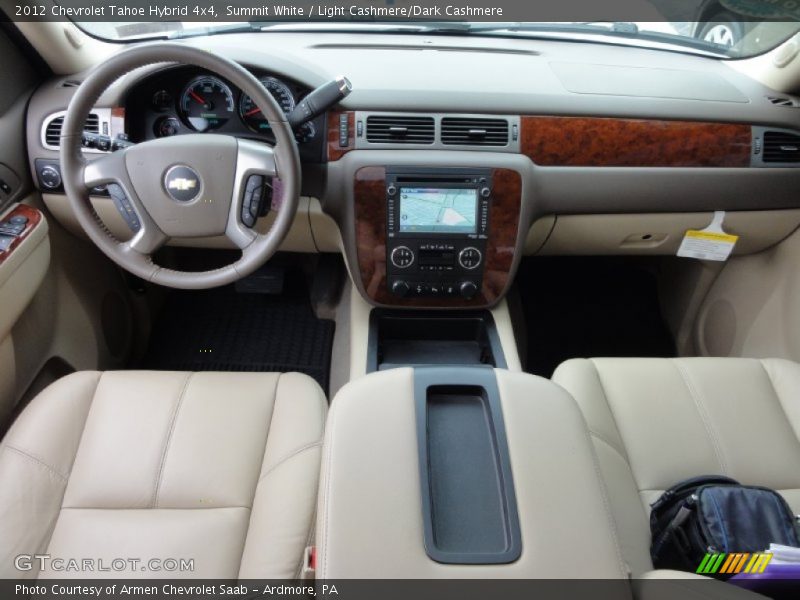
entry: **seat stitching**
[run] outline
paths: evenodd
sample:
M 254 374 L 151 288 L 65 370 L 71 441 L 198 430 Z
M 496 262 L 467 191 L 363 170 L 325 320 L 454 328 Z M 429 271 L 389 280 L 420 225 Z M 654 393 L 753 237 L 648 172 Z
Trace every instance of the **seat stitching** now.
M 329 411 L 325 436 L 327 436 L 327 457 L 323 456 L 325 462 L 324 471 L 325 482 L 321 482 L 320 489 L 324 486 L 324 492 L 322 510 L 322 532 L 324 536 L 324 540 L 320 567 L 318 575 L 323 575 L 327 574 L 328 550 L 329 530 L 329 522 L 330 498 L 332 483 L 331 469 L 335 438 L 333 434 L 335 430 L 335 422 L 338 412 L 338 404 L 333 402 Z
M 189 373 L 185 379 L 179 398 L 171 417 L 170 425 L 165 442 L 156 476 L 155 486 L 152 498 L 152 508 L 157 508 L 160 494 L 164 468 L 173 437 L 174 430 L 177 422 L 177 417 L 183 403 L 187 388 L 195 373 Z
M 597 434 L 597 438 L 606 443 L 614 450 L 618 452 L 627 466 L 634 484 L 638 490 L 639 484 L 628 457 L 624 438 L 619 428 L 619 423 L 609 398 L 599 369 L 594 359 L 588 359 L 595 373 L 602 395 L 618 433 L 622 444 L 622 449 L 606 440 Z M 624 573 L 630 578 L 631 569 L 622 551 L 621 540 L 611 508 L 605 481 L 600 470 L 598 457 L 593 446 L 593 461 L 595 465 L 595 470 L 599 478 L 604 506 L 611 522 L 612 529 L 616 542 L 616 551 Z M 587 428 L 587 434 L 591 442 L 592 431 Z
M 34 455 L 14 446 L 5 443 L 0 449 L 7 450 L 15 452 L 24 458 L 38 465 L 43 467 L 54 475 L 65 482 L 68 480 L 68 476 L 62 473 L 55 468 Z
M 594 359 L 587 359 L 593 368 L 602 393 L 603 398 L 605 402 L 613 421 L 614 425 L 618 432 L 622 443 L 622 448 L 618 448 L 615 444 L 614 448 L 619 450 L 628 465 L 629 468 L 633 474 L 622 434 L 619 428 L 619 423 L 607 393 L 598 367 Z
M 305 558 L 305 549 L 312 545 L 315 534 L 315 527 L 317 512 L 317 504 L 315 501 L 309 526 L 309 530 L 307 536 L 304 551 L 297 569 L 295 572 L 295 579 L 301 579 L 302 577 Z
M 67 479 L 71 476 L 72 469 L 74 469 L 74 464 L 81 447 L 86 430 L 86 427 L 96 400 L 97 391 L 105 373 L 101 372 L 97 378 L 90 402 L 86 414 L 81 432 L 71 466 Z M 62 509 L 63 507 L 63 495 L 62 497 Z
M 673 359 L 672 362 L 682 379 L 695 405 L 711 442 L 716 457 L 719 463 L 723 476 L 729 472 L 719 441 L 711 423 L 710 416 L 707 411 L 700 392 L 696 387 L 686 367 L 677 359 Z
M 305 451 L 322 445 L 322 440 L 318 440 L 316 441 L 302 446 L 282 457 L 265 471 L 258 480 L 260 482 L 270 474 L 278 467 L 287 461 L 295 457 Z
M 611 508 L 605 481 L 600 470 L 599 459 L 594 448 L 594 444 L 591 438 L 591 432 L 585 427 L 585 438 L 589 443 L 591 451 L 591 460 L 601 498 L 609 527 L 614 541 L 614 545 L 620 571 L 623 577 L 630 577 L 630 568 L 623 555 L 621 545 L 621 541 L 617 527 Z
M 279 373 L 275 380 L 275 383 L 272 394 L 273 399 L 272 408 L 265 438 L 264 447 L 260 464 L 263 467 L 267 452 L 266 453 L 269 437 L 274 420 L 274 415 L 277 409 L 279 399 L 278 392 L 280 381 L 283 374 Z M 256 484 L 253 495 L 253 499 L 251 501 L 251 506 L 255 501 L 255 496 L 257 491 L 258 483 L 264 476 L 260 476 Z
M 775 397 L 778 401 L 778 404 L 786 419 L 799 442 L 800 442 L 800 435 L 789 417 L 789 414 L 785 407 L 782 399 L 775 385 L 763 359 L 759 359 L 758 361 L 765 373 Z
M 49 548 L 52 537 L 55 530 L 61 517 L 61 513 L 65 510 L 64 501 L 69 484 L 70 477 L 75 464 L 75 461 L 82 445 L 86 431 L 86 427 L 96 400 L 97 391 L 104 375 L 101 371 L 96 379 L 94 387 L 84 420 L 77 446 L 76 447 L 69 473 L 65 481 L 64 488 L 61 495 L 58 512 L 55 516 L 46 536 L 42 541 L 44 549 Z
M 261 461 L 260 463 L 262 469 L 266 458 L 267 446 L 278 402 L 278 389 L 282 373 L 278 373 L 272 391 L 272 410 L 270 411 L 269 420 L 267 427 Z M 244 559 L 244 552 L 246 550 L 251 524 L 249 519 L 242 543 L 239 561 L 239 576 L 241 576 L 242 566 Z M 253 490 L 253 494 L 250 501 L 251 521 L 254 513 L 254 506 L 259 484 L 261 477 L 259 477 Z
M 608 446 L 614 451 L 627 463 L 627 459 L 623 451 L 615 444 L 610 441 L 605 437 L 601 434 L 594 430 L 589 427 L 589 431 L 591 435 Z

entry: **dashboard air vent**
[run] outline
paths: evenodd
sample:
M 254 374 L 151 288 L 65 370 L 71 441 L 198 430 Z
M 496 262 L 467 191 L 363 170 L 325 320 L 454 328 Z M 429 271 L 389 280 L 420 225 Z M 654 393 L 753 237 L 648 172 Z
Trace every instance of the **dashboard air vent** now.
M 67 79 L 63 81 L 62 81 L 60 85 L 60 87 L 65 88 L 75 88 L 79 87 L 81 83 L 79 80 L 73 79 Z
M 434 143 L 435 131 L 434 119 L 430 117 L 396 116 L 370 116 L 367 118 L 366 133 L 367 141 L 371 143 L 406 144 L 430 144 Z
M 500 146 L 508 145 L 509 131 L 508 121 L 503 119 L 465 118 L 446 117 L 441 120 L 441 140 L 443 144 L 448 145 Z
M 763 162 L 768 163 L 796 163 L 800 162 L 800 135 L 776 131 L 768 131 L 764 133 L 763 154 Z
M 767 100 L 772 104 L 776 106 L 787 107 L 796 107 L 798 106 L 791 98 L 783 96 L 767 96 Z
M 47 125 L 45 132 L 45 141 L 48 146 L 56 147 L 60 147 L 60 136 L 64 120 L 64 116 L 60 116 L 51 120 Z M 91 113 L 88 117 L 84 129 L 89 132 L 94 133 L 99 133 L 99 118 L 97 114 Z

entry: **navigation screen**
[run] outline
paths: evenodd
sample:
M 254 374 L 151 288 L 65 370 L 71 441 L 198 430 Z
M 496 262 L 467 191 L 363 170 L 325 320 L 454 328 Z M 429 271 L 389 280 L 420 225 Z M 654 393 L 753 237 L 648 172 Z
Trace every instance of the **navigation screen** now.
M 465 234 L 476 233 L 477 189 L 441 188 L 402 188 L 400 192 L 400 233 L 460 233 Z

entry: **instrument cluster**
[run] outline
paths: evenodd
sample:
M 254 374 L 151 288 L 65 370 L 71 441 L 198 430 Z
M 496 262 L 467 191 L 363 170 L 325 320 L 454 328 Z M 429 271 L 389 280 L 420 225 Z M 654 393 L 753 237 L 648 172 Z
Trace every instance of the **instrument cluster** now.
M 160 71 L 139 82 L 128 94 L 126 102 L 126 116 L 130 139 L 138 141 L 183 134 L 214 132 L 274 142 L 274 136 L 265 117 L 249 96 L 217 75 L 192 67 L 177 67 Z M 311 89 L 272 74 L 253 72 L 287 115 Z M 302 159 L 318 162 L 322 159 L 324 124 L 324 115 L 294 130 Z

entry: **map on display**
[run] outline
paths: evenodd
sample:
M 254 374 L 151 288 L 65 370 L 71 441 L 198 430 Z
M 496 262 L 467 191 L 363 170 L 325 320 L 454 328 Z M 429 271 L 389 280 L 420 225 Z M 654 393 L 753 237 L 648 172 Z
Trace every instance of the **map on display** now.
M 425 233 L 476 233 L 477 190 L 473 189 L 443 188 L 402 188 L 400 194 L 400 231 L 406 233 L 416 232 Z

